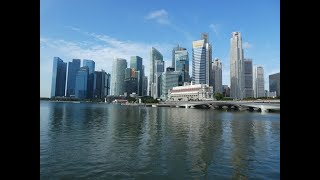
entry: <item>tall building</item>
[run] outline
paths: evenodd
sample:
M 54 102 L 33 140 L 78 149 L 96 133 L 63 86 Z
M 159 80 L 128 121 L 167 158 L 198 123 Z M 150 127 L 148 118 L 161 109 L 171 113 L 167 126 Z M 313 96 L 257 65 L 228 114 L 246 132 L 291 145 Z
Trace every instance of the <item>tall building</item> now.
M 177 52 L 175 51 L 186 51 L 186 48 L 180 47 L 178 43 L 177 47 L 174 47 L 172 51 L 172 67 L 177 68 L 175 67 L 176 65 L 176 60 L 177 62 L 176 56 Z
M 206 84 L 212 86 L 212 71 L 212 47 L 210 43 L 209 45 L 208 39 L 208 35 L 204 33 L 202 34 L 202 38 L 201 40 L 193 41 L 192 46 L 193 47 L 192 52 L 192 80 L 194 84 Z
M 264 70 L 262 66 L 256 66 L 254 67 L 253 76 L 253 81 L 254 97 L 256 98 L 263 97 L 265 96 L 264 79 Z
M 81 61 L 80 59 L 73 59 L 71 63 L 70 61 L 68 64 L 68 71 L 67 84 L 67 88 L 66 95 L 67 97 L 74 96 L 75 96 L 75 88 L 76 74 L 79 69 L 80 69 Z
M 84 99 L 88 98 L 88 84 L 89 70 L 88 66 L 83 66 L 77 71 L 76 75 L 75 92 L 75 97 L 79 99 Z
M 230 97 L 230 87 L 227 85 L 223 85 L 223 96 L 226 97 Z
M 131 78 L 128 78 L 124 80 L 125 82 L 125 91 L 127 95 L 128 96 L 133 93 L 137 93 L 138 85 L 138 78 L 133 77 L 129 77 Z
M 149 86 L 149 93 L 148 91 L 149 96 L 153 96 L 152 91 L 152 87 L 155 80 L 154 76 L 155 74 L 155 70 L 154 68 L 156 59 L 157 60 L 162 60 L 163 62 L 163 56 L 158 50 L 153 47 L 152 47 L 150 51 L 150 69 Z
M 231 97 L 238 99 L 244 97 L 244 83 L 243 62 L 243 55 L 242 42 L 241 33 L 239 32 L 232 32 L 232 36 L 230 40 L 230 45 L 231 43 L 230 50 L 230 83 Z
M 105 97 L 106 96 L 105 92 L 105 88 L 106 84 L 105 86 L 106 79 L 105 81 L 106 76 L 106 72 L 103 70 L 99 71 L 95 71 L 94 74 L 94 98 L 99 99 L 101 99 Z
M 212 66 L 212 71 L 213 87 L 213 91 L 216 93 L 221 93 L 221 95 L 223 91 L 222 86 L 222 64 L 220 60 L 220 59 L 217 58 L 213 61 Z
M 140 96 L 142 96 L 142 91 L 143 87 L 142 89 L 143 84 L 144 70 L 142 63 L 143 59 L 141 57 L 137 56 L 131 56 L 130 63 L 130 68 L 133 68 L 136 73 L 137 75 L 138 73 L 138 77 L 135 78 L 138 78 L 138 89 L 136 93 Z
M 93 60 L 89 60 L 85 59 L 83 61 L 83 66 L 87 66 L 89 71 L 88 81 L 87 96 L 89 98 L 93 98 L 94 96 L 94 76 L 95 66 L 95 62 Z
M 111 82 L 110 84 L 111 80 L 111 75 L 108 73 L 106 73 L 105 76 L 105 85 L 104 89 L 105 93 L 104 91 L 105 96 L 111 95 L 110 94 L 110 86 Z
M 126 59 L 118 58 L 114 58 L 112 68 L 112 72 L 111 91 L 111 95 L 119 96 L 120 95 L 124 95 L 125 89 L 125 81 L 124 83 L 125 77 L 125 70 L 127 67 L 127 63 Z
M 190 75 L 189 74 L 189 63 L 188 50 L 187 52 L 186 48 L 179 47 L 179 44 L 178 47 L 175 48 L 174 53 L 175 66 L 171 66 L 176 69 L 174 70 L 177 71 L 181 72 L 180 83 L 180 85 L 183 85 L 184 82 L 189 82 Z
M 181 73 L 173 70 L 175 69 L 173 68 L 169 68 L 171 67 L 167 68 L 166 72 L 162 73 L 161 78 L 161 93 L 160 95 L 161 99 L 166 100 L 168 97 L 168 91 L 170 88 L 170 90 L 174 87 L 178 86 L 179 81 L 179 77 Z
M 142 90 L 143 94 L 141 95 L 146 96 L 147 96 L 148 90 L 148 78 L 149 77 L 145 76 L 143 78 L 143 92 Z
M 125 71 L 125 79 L 129 79 L 130 78 L 135 77 L 135 70 L 132 68 L 126 68 Z
M 159 98 L 161 95 L 161 76 L 164 71 L 165 62 L 162 60 L 155 60 L 155 64 L 154 69 L 155 72 L 154 77 L 154 82 L 152 84 L 152 90 L 151 88 L 153 98 Z
M 63 62 L 63 60 L 58 57 L 54 57 L 53 62 L 52 78 L 51 91 L 51 97 L 61 96 L 65 96 L 65 91 L 66 77 L 67 63 Z
M 276 92 L 276 96 L 280 96 L 280 73 L 281 72 L 269 75 L 269 90 L 270 94 L 272 92 Z
M 252 59 L 244 59 L 244 90 L 244 98 L 250 97 L 254 97 L 253 92 L 253 72 Z

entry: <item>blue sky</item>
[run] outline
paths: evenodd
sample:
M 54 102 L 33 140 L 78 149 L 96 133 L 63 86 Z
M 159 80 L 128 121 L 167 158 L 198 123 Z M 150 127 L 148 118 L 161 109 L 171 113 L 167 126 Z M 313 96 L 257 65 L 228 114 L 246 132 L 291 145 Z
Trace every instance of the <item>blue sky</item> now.
M 268 75 L 273 73 L 280 72 L 280 0 L 245 0 L 241 1 L 231 0 L 218 1 L 214 0 L 199 0 L 195 1 L 169 0 L 92 0 L 88 1 L 82 0 L 40 0 L 40 97 L 50 97 L 53 56 L 58 56 L 66 62 L 72 61 L 73 58 L 86 59 L 93 59 L 96 63 L 96 70 L 104 69 L 108 73 L 112 73 L 112 57 L 126 58 L 129 62 L 130 56 L 136 55 L 141 56 L 146 69 L 146 75 L 149 75 L 150 48 L 154 46 L 163 54 L 166 66 L 171 65 L 171 58 L 172 48 L 177 44 L 188 49 L 190 62 L 190 71 L 192 67 L 192 41 L 199 40 L 202 32 L 209 32 L 209 40 L 213 47 L 213 56 L 221 59 L 223 66 L 223 84 L 230 85 L 230 58 L 229 54 L 231 33 L 235 31 L 241 31 L 245 58 L 253 58 L 253 64 L 263 65 L 265 73 L 265 89 L 269 90 L 268 83 Z

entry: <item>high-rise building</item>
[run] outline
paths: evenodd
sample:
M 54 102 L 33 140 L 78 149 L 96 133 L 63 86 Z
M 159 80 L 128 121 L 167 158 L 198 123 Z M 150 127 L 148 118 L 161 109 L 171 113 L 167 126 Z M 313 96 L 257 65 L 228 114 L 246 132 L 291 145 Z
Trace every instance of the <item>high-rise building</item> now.
M 253 81 L 254 97 L 256 98 L 263 97 L 265 96 L 264 79 L 264 70 L 262 66 L 256 66 L 254 67 L 253 76 Z
M 124 95 L 125 89 L 125 81 L 124 83 L 125 77 L 125 70 L 127 67 L 127 63 L 126 59 L 118 58 L 114 58 L 112 68 L 112 72 L 111 91 L 111 95 L 119 96 L 120 95 Z
M 87 97 L 89 98 L 93 98 L 94 96 L 94 76 L 95 66 L 95 62 L 93 60 L 89 60 L 85 59 L 83 61 L 83 66 L 87 66 L 89 71 L 88 80 Z
M 161 99 L 166 100 L 168 97 L 168 90 L 179 85 L 179 77 L 181 74 L 180 72 L 174 71 L 174 68 L 172 68 L 168 67 L 166 72 L 162 73 L 161 78 L 161 93 L 160 95 Z
M 145 76 L 143 78 L 143 94 L 141 95 L 146 96 L 147 96 L 148 90 L 148 78 L 149 77 Z
M 63 62 L 63 60 L 58 57 L 54 57 L 53 62 L 52 78 L 51 91 L 51 97 L 61 96 L 65 96 L 66 75 L 67 65 L 67 63 Z
M 226 97 L 230 97 L 230 87 L 227 85 L 223 85 L 223 96 Z
M 172 67 L 176 68 L 176 60 L 177 62 L 176 56 L 177 52 L 175 51 L 186 51 L 186 48 L 180 47 L 178 43 L 177 47 L 174 47 L 172 51 Z
M 75 97 L 79 99 L 84 99 L 88 98 L 88 84 L 89 70 L 88 66 L 83 66 L 77 71 L 76 75 L 75 92 Z
M 155 65 L 155 61 L 158 60 L 162 60 L 163 62 L 163 56 L 158 50 L 153 47 L 152 47 L 150 51 L 150 69 L 149 86 L 149 93 L 148 91 L 149 96 L 153 96 L 152 91 L 153 88 L 152 87 L 155 80 L 155 76 L 154 78 L 155 72 L 155 68 L 154 70 Z
M 231 97 L 238 99 L 244 97 L 244 83 L 243 62 L 243 57 L 242 40 L 241 33 L 239 32 L 232 32 L 232 36 L 230 40 L 230 45 L 231 43 L 230 50 L 230 83 Z
M 244 90 L 244 98 L 250 97 L 254 97 L 253 92 L 253 72 L 252 59 L 244 59 Z
M 80 59 L 73 59 L 71 63 L 70 61 L 68 64 L 68 71 L 67 84 L 67 88 L 66 95 L 67 97 L 74 96 L 75 96 L 75 88 L 76 74 L 79 69 L 80 69 L 81 61 Z
M 133 77 L 129 77 L 131 78 L 128 78 L 124 80 L 125 82 L 125 91 L 127 95 L 128 96 L 133 93 L 137 93 L 138 85 L 138 78 Z
M 280 73 L 281 72 L 269 75 L 269 90 L 270 94 L 272 92 L 276 92 L 276 96 L 280 96 Z
M 135 78 L 138 78 L 138 85 L 137 87 L 138 89 L 136 93 L 140 96 L 142 96 L 142 90 L 144 73 L 143 69 L 144 69 L 142 64 L 142 60 L 143 60 L 141 57 L 137 56 L 131 56 L 130 63 L 130 68 L 133 68 L 134 70 L 138 75 L 139 76 Z
M 111 82 L 110 84 L 111 80 L 111 75 L 108 73 L 106 73 L 105 76 L 105 90 L 104 88 L 105 94 L 104 92 L 105 96 L 111 95 L 110 94 L 110 86 Z
M 212 66 L 212 71 L 213 87 L 213 91 L 216 93 L 221 93 L 223 92 L 222 85 L 222 64 L 220 60 L 220 59 L 217 58 L 213 61 Z
M 99 99 L 101 99 L 105 97 L 106 96 L 105 92 L 105 88 L 106 84 L 105 86 L 106 79 L 105 81 L 106 76 L 106 72 L 103 70 L 99 71 L 95 71 L 94 74 L 94 98 Z
M 154 69 L 155 72 L 154 77 L 154 81 L 152 85 L 152 90 L 151 88 L 153 98 L 159 98 L 161 94 L 161 76 L 164 71 L 164 68 L 165 64 L 163 60 L 155 60 L 155 64 Z
M 129 79 L 130 78 L 135 77 L 135 70 L 132 68 L 126 68 L 125 71 L 125 79 Z
M 206 84 L 212 86 L 212 47 L 210 43 L 209 45 L 208 39 L 208 35 L 205 33 L 202 34 L 202 38 L 201 40 L 193 41 L 192 45 L 193 49 L 192 50 L 192 80 L 194 84 Z
M 171 66 L 176 69 L 174 70 L 177 71 L 181 72 L 180 83 L 179 85 L 183 85 L 184 82 L 189 82 L 190 75 L 189 74 L 189 63 L 188 50 L 187 52 L 186 48 L 179 47 L 179 44 L 178 47 L 175 48 L 174 53 L 175 66 Z

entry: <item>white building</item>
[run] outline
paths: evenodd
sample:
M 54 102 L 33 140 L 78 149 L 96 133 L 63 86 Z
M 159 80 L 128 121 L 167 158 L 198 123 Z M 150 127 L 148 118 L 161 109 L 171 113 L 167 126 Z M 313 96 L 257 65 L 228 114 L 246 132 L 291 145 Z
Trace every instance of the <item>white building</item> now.
M 264 79 L 264 70 L 262 66 L 259 66 L 255 65 L 253 73 L 253 83 L 254 97 L 257 98 L 261 97 L 265 97 Z
M 243 55 L 242 42 L 241 33 L 239 32 L 232 32 L 232 36 L 230 40 L 230 45 L 231 43 L 230 50 L 230 96 L 234 98 L 243 98 L 244 94 L 243 95 L 244 86 L 244 82 L 243 61 L 244 57 Z
M 168 90 L 168 101 L 196 101 L 209 100 L 213 100 L 213 87 L 206 84 L 197 84 L 195 85 L 190 85 L 173 87 L 171 90 Z

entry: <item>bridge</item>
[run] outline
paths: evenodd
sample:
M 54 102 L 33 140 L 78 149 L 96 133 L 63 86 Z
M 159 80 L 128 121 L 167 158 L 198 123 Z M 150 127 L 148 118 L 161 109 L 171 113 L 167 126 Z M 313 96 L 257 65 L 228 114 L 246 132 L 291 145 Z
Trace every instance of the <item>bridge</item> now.
M 235 109 L 244 109 L 253 110 L 255 109 L 263 111 L 269 111 L 271 110 L 280 111 L 280 100 L 259 100 L 257 101 L 186 101 L 182 102 L 176 101 L 170 101 L 164 102 L 157 104 L 153 104 L 152 107 L 173 107 L 194 108 L 216 108 L 220 109 L 224 108 Z

